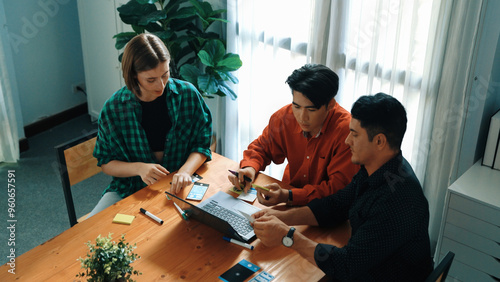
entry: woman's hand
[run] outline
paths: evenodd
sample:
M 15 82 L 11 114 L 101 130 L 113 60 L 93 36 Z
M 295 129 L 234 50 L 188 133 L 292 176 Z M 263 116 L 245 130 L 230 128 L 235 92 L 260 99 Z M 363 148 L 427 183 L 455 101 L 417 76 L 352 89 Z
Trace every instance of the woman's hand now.
M 142 181 L 148 185 L 151 185 L 155 183 L 160 179 L 165 176 L 169 174 L 169 171 L 162 166 L 158 164 L 148 163 L 138 163 L 138 169 L 137 171 L 139 176 L 141 177 Z
M 175 194 L 177 193 L 183 188 L 191 184 L 192 184 L 192 179 L 190 174 L 183 172 L 177 172 L 173 177 L 171 187 L 171 193 Z

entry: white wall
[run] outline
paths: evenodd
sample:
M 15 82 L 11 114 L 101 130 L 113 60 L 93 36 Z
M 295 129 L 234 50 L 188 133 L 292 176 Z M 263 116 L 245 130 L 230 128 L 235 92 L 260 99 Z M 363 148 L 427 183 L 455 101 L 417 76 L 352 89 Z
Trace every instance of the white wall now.
M 500 107 L 500 19 L 497 14 L 500 9 L 500 1 L 487 1 L 483 25 L 479 28 L 481 32 L 476 49 L 477 58 L 473 70 L 472 84 L 470 86 L 470 94 L 467 108 L 465 112 L 466 116 L 460 153 L 459 167 L 452 178 L 456 179 L 466 171 L 478 160 L 483 156 L 488 130 L 490 118 Z
M 87 98 L 81 93 L 72 93 L 71 86 L 84 81 L 84 76 L 81 45 L 76 1 L 66 0 L 1 0 L 4 5 L 15 75 L 17 81 L 18 97 L 22 117 L 18 119 L 23 121 L 23 126 L 37 121 L 42 118 L 56 114 L 85 102 Z
M 16 78 L 14 70 L 14 66 L 10 44 L 8 31 L 8 27 L 5 16 L 5 9 L 3 5 L 3 1 L 0 1 L 0 26 L 3 28 L 0 28 L 0 44 L 2 44 L 2 49 L 4 52 L 5 57 L 6 71 L 8 74 L 8 81 L 12 95 L 12 101 L 17 122 L 17 126 L 18 138 L 21 139 L 25 137 L 23 126 L 22 114 L 19 97 Z

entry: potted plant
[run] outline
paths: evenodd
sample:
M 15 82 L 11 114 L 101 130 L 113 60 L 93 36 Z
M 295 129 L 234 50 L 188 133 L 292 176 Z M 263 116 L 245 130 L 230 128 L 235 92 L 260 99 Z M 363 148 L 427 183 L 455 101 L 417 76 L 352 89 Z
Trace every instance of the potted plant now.
M 141 273 L 129 265 L 141 257 L 134 253 L 133 252 L 137 245 L 131 245 L 125 241 L 124 233 L 118 243 L 112 241 L 111 233 L 106 237 L 98 236 L 93 245 L 90 240 L 86 244 L 89 248 L 86 258 L 80 258 L 77 260 L 81 262 L 81 267 L 85 269 L 85 272 L 82 272 L 76 275 L 76 277 L 87 277 L 87 281 L 97 282 L 112 281 L 135 281 L 130 277 L 133 275 L 141 275 Z
M 171 77 L 180 78 L 193 83 L 203 96 L 210 98 L 214 95 L 229 96 L 234 100 L 237 96 L 228 83 L 238 84 L 238 80 L 231 72 L 238 70 L 243 65 L 237 54 L 226 53 L 226 45 L 218 33 L 208 31 L 216 23 L 227 23 L 221 16 L 226 10 L 213 10 L 211 4 L 205 1 L 193 0 L 130 0 L 129 2 L 117 8 L 121 21 L 132 26 L 133 32 L 124 32 L 115 35 L 116 41 L 115 47 L 119 50 L 123 48 L 129 40 L 139 33 L 149 32 L 158 36 L 165 43 L 171 54 Z

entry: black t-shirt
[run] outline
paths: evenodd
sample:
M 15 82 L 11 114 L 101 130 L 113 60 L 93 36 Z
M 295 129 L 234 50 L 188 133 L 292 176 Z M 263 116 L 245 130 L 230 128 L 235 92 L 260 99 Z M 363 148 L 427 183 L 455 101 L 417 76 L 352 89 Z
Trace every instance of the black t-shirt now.
M 142 108 L 142 119 L 141 124 L 145 132 L 151 148 L 154 152 L 160 151 L 164 151 L 166 134 L 171 129 L 172 125 L 171 120 L 169 116 L 167 107 L 166 102 L 166 95 L 164 92 L 163 95 L 152 101 L 148 102 L 140 101 Z

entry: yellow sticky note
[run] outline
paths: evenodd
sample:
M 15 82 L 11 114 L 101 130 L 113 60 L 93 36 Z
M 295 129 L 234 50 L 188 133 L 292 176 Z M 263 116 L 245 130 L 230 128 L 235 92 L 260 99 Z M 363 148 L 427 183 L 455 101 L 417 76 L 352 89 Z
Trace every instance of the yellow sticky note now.
M 130 225 L 134 219 L 136 217 L 132 215 L 118 214 L 116 214 L 116 215 L 113 220 L 113 223 L 117 223 Z
M 244 191 L 242 190 L 237 190 L 236 187 L 233 186 L 230 190 L 231 191 L 235 193 L 240 194 Z M 244 187 L 243 185 L 242 189 Z

